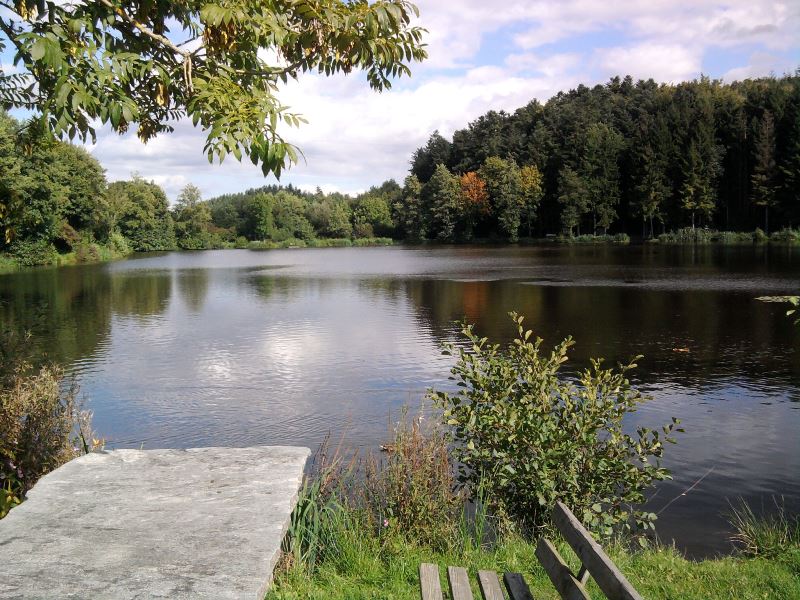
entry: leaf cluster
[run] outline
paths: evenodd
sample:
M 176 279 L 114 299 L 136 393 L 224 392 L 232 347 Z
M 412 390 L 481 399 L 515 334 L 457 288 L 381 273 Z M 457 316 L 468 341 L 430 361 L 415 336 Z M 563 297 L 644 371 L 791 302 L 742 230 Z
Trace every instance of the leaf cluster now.
M 0 74 L 0 106 L 25 108 L 37 112 L 53 134 L 70 138 L 95 138 L 94 122 L 106 123 L 122 135 L 133 125 L 144 142 L 163 132 L 171 131 L 176 120 L 187 117 L 207 133 L 205 149 L 210 161 L 232 155 L 238 160 L 248 158 L 265 172 L 280 176 L 282 169 L 298 161 L 298 149 L 284 140 L 278 129 L 298 126 L 305 120 L 280 102 L 277 96 L 279 85 L 309 70 L 327 75 L 364 69 L 369 85 L 378 92 L 391 87 L 391 79 L 410 74 L 409 63 L 426 58 L 422 29 L 410 23 L 418 9 L 406 0 L 353 1 L 335 0 L 183 0 L 171 3 L 152 0 L 103 0 L 74 3 L 38 0 L 0 0 L 0 32 L 15 49 L 14 64 L 23 67 L 24 73 Z
M 669 471 L 660 465 L 665 443 L 671 443 L 679 421 L 675 419 L 659 431 L 641 427 L 629 434 L 625 421 L 647 398 L 632 387 L 627 374 L 636 367 L 634 361 L 615 370 L 604 368 L 601 360 L 595 360 L 573 380 L 561 375 L 573 342 L 569 337 L 547 353 L 542 347 L 542 340 L 523 328 L 523 317 L 510 313 L 519 334 L 506 349 L 476 335 L 471 324 L 463 326 L 464 345 L 449 344 L 444 352 L 457 358 L 451 374 L 460 389 L 455 393 L 431 390 L 430 397 L 442 408 L 459 468 L 459 481 L 474 490 L 482 480 L 496 511 L 509 516 L 528 530 L 546 527 L 554 502 L 563 501 L 599 536 L 608 536 L 618 529 L 650 530 L 656 517 L 637 508 L 645 501 L 645 492 L 654 482 L 670 478 Z

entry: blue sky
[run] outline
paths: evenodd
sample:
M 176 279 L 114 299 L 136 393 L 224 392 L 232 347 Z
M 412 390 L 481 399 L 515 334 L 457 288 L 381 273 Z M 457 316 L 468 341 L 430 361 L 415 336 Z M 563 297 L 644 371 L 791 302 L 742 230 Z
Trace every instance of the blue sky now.
M 284 88 L 280 99 L 310 120 L 299 130 L 291 130 L 289 140 L 299 145 L 308 160 L 286 172 L 280 181 L 306 187 L 355 193 L 391 177 L 400 181 L 406 174 L 410 155 L 436 128 L 447 136 L 490 109 L 511 111 L 534 98 L 544 101 L 561 90 L 608 81 L 611 76 L 629 74 L 662 82 L 678 82 L 704 74 L 727 81 L 795 71 L 800 64 L 800 1 L 760 2 L 749 0 L 657 0 L 639 1 L 595 0 L 529 1 L 507 0 L 501 4 L 475 0 L 420 0 L 421 25 L 428 29 L 429 61 L 412 67 L 413 78 L 397 81 L 393 90 L 378 95 L 370 90 L 362 73 L 328 78 L 307 74 Z M 97 144 L 88 147 L 106 169 L 109 180 L 126 178 L 134 171 L 163 185 L 172 199 L 187 182 L 199 185 L 205 197 L 275 182 L 273 177 L 265 180 L 256 167 L 227 160 L 223 165 L 210 165 L 202 152 L 204 133 L 181 121 L 174 132 L 142 145 L 134 135 L 119 136 L 107 130 L 100 130 Z M 0 54 L 0 62 L 7 66 L 11 57 Z

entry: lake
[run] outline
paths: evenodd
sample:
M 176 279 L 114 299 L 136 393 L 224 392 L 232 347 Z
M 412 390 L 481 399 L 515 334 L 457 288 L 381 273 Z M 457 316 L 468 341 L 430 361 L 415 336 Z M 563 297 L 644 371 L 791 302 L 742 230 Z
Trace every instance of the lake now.
M 781 495 L 788 509 L 800 511 L 800 332 L 785 315 L 786 305 L 755 301 L 756 296 L 795 293 L 800 289 L 800 249 L 777 247 L 545 246 L 523 247 L 415 247 L 208 251 L 139 255 L 116 263 L 35 270 L 0 276 L 0 324 L 33 328 L 35 349 L 64 364 L 78 380 L 97 429 L 112 447 L 146 448 L 286 444 L 315 446 L 331 431 L 335 437 L 345 430 L 350 445 L 373 447 L 386 439 L 404 404 L 417 410 L 428 386 L 446 387 L 451 358 L 441 355 L 441 343 L 457 339 L 459 318 L 467 317 L 481 334 L 505 341 L 515 332 L 506 313 L 515 309 L 528 317 L 526 323 L 551 346 L 569 334 L 577 340 L 570 363 L 572 369 L 586 367 L 590 357 L 605 357 L 612 364 L 642 353 L 634 383 L 654 397 L 629 424 L 661 425 L 676 415 L 687 430 L 666 453 L 675 479 L 658 487 L 649 505 L 659 514 L 658 532 L 695 557 L 729 550 L 724 510 L 739 497 L 766 511 Z

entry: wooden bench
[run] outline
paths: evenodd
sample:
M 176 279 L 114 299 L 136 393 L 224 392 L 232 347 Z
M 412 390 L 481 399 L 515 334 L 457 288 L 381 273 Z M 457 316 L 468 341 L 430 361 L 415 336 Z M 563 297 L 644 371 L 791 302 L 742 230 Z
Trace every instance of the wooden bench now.
M 559 501 L 554 508 L 553 519 L 556 526 L 580 560 L 582 566 L 577 574 L 572 572 L 549 539 L 541 538 L 537 544 L 536 556 L 563 600 L 591 600 L 584 586 L 590 574 L 608 600 L 643 600 L 639 594 L 569 509 Z M 420 567 L 421 600 L 443 600 L 438 567 L 424 562 Z M 473 600 L 468 574 L 465 568 L 449 566 L 446 571 L 452 600 Z M 506 600 L 497 572 L 493 571 L 478 571 L 478 583 L 484 600 Z M 522 575 L 518 573 L 504 573 L 503 580 L 510 600 L 534 600 L 530 590 Z

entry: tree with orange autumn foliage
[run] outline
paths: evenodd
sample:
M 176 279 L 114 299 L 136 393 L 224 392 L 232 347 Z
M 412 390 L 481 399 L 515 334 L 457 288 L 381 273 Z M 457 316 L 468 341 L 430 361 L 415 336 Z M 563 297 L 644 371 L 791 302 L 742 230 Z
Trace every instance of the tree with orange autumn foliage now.
M 464 226 L 464 237 L 469 240 L 472 236 L 474 227 L 478 219 L 490 213 L 489 197 L 485 182 L 479 176 L 476 172 L 472 171 L 463 174 L 460 178 L 462 211 Z

